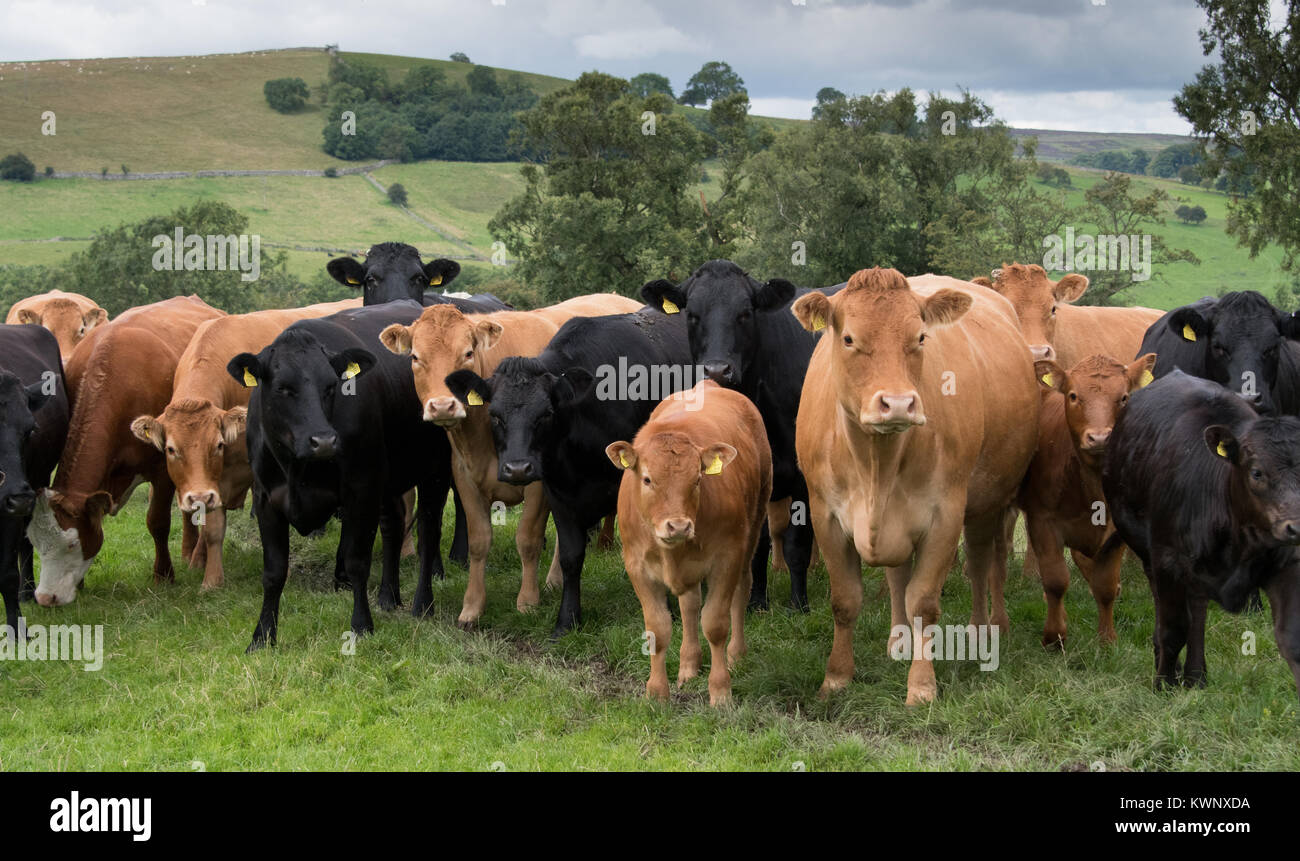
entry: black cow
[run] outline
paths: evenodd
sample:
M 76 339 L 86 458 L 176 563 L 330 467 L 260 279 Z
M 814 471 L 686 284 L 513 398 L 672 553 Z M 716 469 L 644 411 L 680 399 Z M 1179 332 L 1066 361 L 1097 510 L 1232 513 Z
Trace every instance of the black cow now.
M 1097 564 L 1117 565 L 1125 543 L 1140 557 L 1157 607 L 1154 640 L 1157 685 L 1203 685 L 1206 679 L 1204 632 L 1207 602 L 1214 599 L 1230 612 L 1240 612 L 1260 587 L 1269 593 L 1278 645 L 1300 684 L 1300 517 L 1300 418 L 1259 416 L 1241 397 L 1215 384 L 1174 371 L 1133 394 L 1111 434 L 1103 470 L 1103 487 L 1117 531 L 1103 547 Z M 1180 674 L 1179 655 L 1185 645 L 1188 653 Z
M 244 353 L 231 360 L 227 370 L 239 383 L 256 386 L 249 403 L 247 438 L 255 480 L 253 510 L 258 519 L 264 557 L 262 610 L 249 650 L 275 642 L 280 596 L 287 576 L 290 526 L 305 535 L 323 528 L 336 513 L 343 524 L 338 554 L 353 592 L 352 630 L 360 635 L 374 630 L 366 590 L 377 528 L 383 533 L 383 574 L 378 600 L 383 610 L 399 606 L 398 563 L 404 528 L 403 493 L 416 486 L 423 504 L 418 507 L 420 574 L 412 611 L 419 616 L 431 605 L 431 575 L 442 576 L 440 513 L 450 485 L 450 444 L 443 430 L 423 421 L 408 360 L 378 348 L 380 331 L 392 324 L 410 325 L 424 309 L 414 302 L 403 301 L 297 322 L 258 355 Z
M 809 334 L 790 313 L 793 300 L 809 292 L 779 278 L 760 283 L 728 260 L 715 260 L 705 264 L 678 286 L 662 279 L 643 285 L 642 296 L 649 306 L 667 313 L 685 312 L 693 361 L 715 382 L 744 394 L 758 407 L 765 424 L 773 455 L 773 501 L 789 498 L 801 506 L 802 517 L 794 516 L 782 542 L 791 577 L 791 604 L 799 610 L 808 611 L 806 575 L 814 544 L 813 530 L 807 518 L 809 492 L 798 466 L 795 448 L 795 421 L 806 370 L 819 335 Z M 767 609 L 767 563 L 771 538 L 765 525 L 752 565 L 753 577 L 750 607 Z M 819 291 L 832 296 L 843 284 Z
M 466 369 L 452 374 L 445 380 L 453 394 L 470 408 L 489 408 L 501 480 L 520 485 L 541 480 L 554 519 L 564 580 L 562 600 L 553 636 L 559 636 L 581 621 L 580 584 L 588 533 L 607 515 L 615 512 L 622 475 L 603 452 L 611 442 L 633 438 L 662 397 L 693 385 L 685 323 L 680 316 L 669 316 L 644 308 L 635 313 L 572 319 L 564 324 L 538 358 L 505 358 L 487 382 Z M 652 387 L 637 386 L 635 376 L 655 379 Z M 622 370 L 627 369 L 626 388 L 618 385 Z
M 490 294 L 481 294 L 470 298 L 447 296 L 427 291 L 431 288 L 444 288 L 459 275 L 461 268 L 457 261 L 441 258 L 422 264 L 418 249 L 403 243 L 386 242 L 371 246 L 363 264 L 350 257 L 332 258 L 327 265 L 328 273 L 345 286 L 363 289 L 363 304 L 367 306 L 406 299 L 420 302 L 426 306 L 449 303 L 466 313 L 508 310 L 513 307 Z
M 46 329 L 33 325 L 4 325 L 0 327 L 0 594 L 4 600 L 6 624 L 17 632 L 19 600 L 30 600 L 34 589 L 33 548 L 26 534 L 38 492 L 48 487 L 66 440 L 70 411 L 57 339 Z
M 1159 379 L 1176 368 L 1187 374 L 1211 380 L 1239 394 L 1260 413 L 1300 414 L 1300 365 L 1295 344 L 1288 340 L 1298 334 L 1292 314 L 1276 309 L 1265 297 L 1254 291 L 1228 293 L 1221 298 L 1205 297 L 1194 303 L 1171 310 L 1149 327 L 1137 355 L 1155 352 L 1158 356 L 1153 375 Z

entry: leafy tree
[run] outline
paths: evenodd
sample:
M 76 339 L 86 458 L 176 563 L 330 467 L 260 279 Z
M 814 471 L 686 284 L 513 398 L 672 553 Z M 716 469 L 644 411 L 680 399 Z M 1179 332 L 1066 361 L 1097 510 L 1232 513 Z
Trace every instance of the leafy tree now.
M 1195 185 L 1201 181 L 1201 173 L 1197 166 L 1193 165 L 1183 165 L 1178 172 L 1178 177 L 1181 183 Z
M 665 94 L 670 100 L 675 98 L 668 78 L 662 75 L 654 73 L 642 73 L 630 78 L 629 83 L 632 93 L 641 98 L 645 98 L 655 93 Z
M 305 104 L 310 95 L 309 87 L 303 79 L 296 77 L 291 78 L 286 77 L 266 81 L 264 85 L 264 95 L 271 108 L 281 113 L 291 113 L 301 109 Z
M 406 207 L 408 203 L 408 197 L 407 192 L 403 185 L 399 183 L 394 183 L 387 189 L 387 196 L 390 202 L 397 206 Z
M 517 277 L 540 291 L 549 302 L 592 291 L 611 290 L 632 296 L 646 281 L 660 277 L 683 277 L 703 259 L 704 241 L 700 205 L 688 191 L 697 180 L 704 148 L 701 137 L 682 117 L 671 112 L 672 102 L 662 93 L 640 99 L 625 80 L 589 71 L 570 86 L 544 96 L 536 107 L 522 113 L 518 144 L 538 155 L 521 169 L 526 189 L 505 204 L 488 225 L 491 232 L 519 262 Z M 655 134 L 644 134 L 642 115 L 647 110 L 656 114 Z
M 27 182 L 31 182 L 35 175 L 35 164 L 22 153 L 18 152 L 7 156 L 0 160 L 0 179 Z
M 52 166 L 47 165 L 44 170 L 44 175 L 48 178 L 53 176 L 55 172 Z
M 465 53 L 457 51 L 450 55 L 450 60 L 455 62 L 468 63 L 472 62 L 470 59 Z
M 1042 163 L 1037 166 L 1035 173 L 1040 182 L 1059 188 L 1068 188 L 1072 186 L 1072 182 L 1070 174 L 1062 168 L 1046 163 Z
M 1175 209 L 1174 214 L 1185 223 L 1192 224 L 1199 224 L 1207 219 L 1207 214 L 1204 208 L 1200 205 L 1190 206 L 1183 204 Z
M 697 73 L 693 75 L 679 98 L 680 103 L 693 106 L 705 104 L 711 101 L 744 90 L 744 82 L 726 62 L 711 61 L 705 63 Z
M 848 99 L 844 93 L 833 87 L 823 87 L 816 93 L 816 102 L 812 112 L 814 118 L 826 118 L 832 107 L 837 105 L 841 106 Z
M 770 146 L 775 136 L 769 126 L 756 124 L 748 118 L 749 100 L 747 93 L 741 91 L 713 100 L 709 110 L 709 123 L 717 139 L 717 155 L 722 165 L 719 199 L 704 206 L 711 257 L 720 258 L 731 257 L 742 230 L 744 203 L 741 199 L 741 192 L 748 177 L 747 166 L 755 153 Z
M 330 59 L 328 79 L 330 84 L 345 83 L 360 90 L 364 98 L 383 101 L 389 97 L 389 84 L 386 70 L 374 64 L 356 60 L 346 61 L 338 54 L 333 54 Z
M 1150 164 L 1149 173 L 1155 176 L 1165 178 L 1172 178 L 1177 176 L 1181 167 L 1198 164 L 1203 160 L 1200 145 L 1193 143 L 1191 144 L 1175 144 L 1160 151 Z
M 471 93 L 478 95 L 498 97 L 502 95 L 501 89 L 496 79 L 495 72 L 490 66 L 477 65 L 466 75 L 466 83 Z
M 1131 158 L 1131 172 L 1138 175 L 1145 174 L 1147 166 L 1151 163 L 1151 155 L 1144 149 L 1138 148 L 1133 150 Z

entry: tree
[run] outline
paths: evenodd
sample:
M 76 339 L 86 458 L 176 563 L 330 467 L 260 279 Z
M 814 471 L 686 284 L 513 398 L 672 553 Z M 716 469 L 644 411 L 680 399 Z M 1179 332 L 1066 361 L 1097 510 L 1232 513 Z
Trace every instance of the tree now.
M 465 53 L 457 51 L 450 55 L 450 60 L 454 62 L 467 63 L 471 62 L 470 58 Z
M 394 183 L 387 189 L 387 196 L 390 202 L 397 206 L 406 207 L 408 203 L 408 198 L 406 189 L 399 183 Z
M 7 156 L 0 160 L 0 179 L 27 182 L 31 182 L 35 175 L 35 164 L 22 153 L 18 152 Z
M 741 91 L 713 100 L 709 110 L 709 122 L 717 141 L 717 155 L 722 165 L 719 198 L 704 206 L 711 257 L 724 258 L 732 256 L 734 246 L 741 234 L 744 209 L 741 193 L 748 175 L 747 167 L 753 155 L 771 145 L 775 135 L 769 126 L 755 124 L 748 116 L 750 104 L 747 93 Z
M 1300 177 L 1295 170 L 1296 152 L 1300 150 L 1300 0 L 1271 4 L 1265 0 L 1197 0 L 1208 18 L 1199 35 L 1205 55 L 1217 54 L 1217 64 L 1204 66 L 1174 100 L 1175 109 L 1191 123 L 1207 157 L 1205 175 L 1215 177 L 1226 171 L 1230 185 L 1250 179 L 1251 193 L 1234 199 L 1228 209 L 1227 232 L 1248 248 L 1252 258 L 1272 242 L 1284 249 L 1284 267 L 1291 270 L 1300 251 Z M 1283 19 L 1278 25 L 1272 24 L 1272 5 L 1276 5 Z
M 1183 165 L 1178 172 L 1178 178 L 1183 184 L 1196 185 L 1201 181 L 1201 172 L 1196 165 Z
M 1207 214 L 1204 208 L 1200 205 L 1190 206 L 1183 204 L 1175 209 L 1174 214 L 1185 223 L 1192 224 L 1199 224 L 1207 219 Z
M 646 281 L 661 277 L 684 278 L 703 258 L 705 246 L 699 201 L 688 192 L 699 176 L 704 141 L 685 119 L 671 111 L 672 103 L 664 94 L 636 97 L 625 80 L 590 71 L 569 86 L 544 96 L 537 106 L 521 114 L 522 130 L 516 143 L 536 154 L 536 160 L 521 168 L 525 189 L 501 208 L 489 224 L 489 230 L 518 261 L 518 278 L 537 288 L 549 302 L 586 292 L 610 290 L 633 296 Z M 645 111 L 655 114 L 654 134 L 646 133 Z
M 497 97 L 502 95 L 501 89 L 496 79 L 495 72 L 490 66 L 477 65 L 466 75 L 466 83 L 471 93 L 478 95 Z
M 815 119 L 830 117 L 829 111 L 833 110 L 835 106 L 842 106 L 848 98 L 844 93 L 833 87 L 823 87 L 816 93 L 816 102 L 811 113 Z
M 670 99 L 675 99 L 668 77 L 654 73 L 642 73 L 630 78 L 629 83 L 632 93 L 641 98 L 645 98 L 655 93 L 662 93 Z
M 1161 150 L 1150 164 L 1149 173 L 1155 176 L 1165 178 L 1172 178 L 1177 176 L 1180 169 L 1185 166 L 1198 164 L 1203 160 L 1199 144 L 1191 144 L 1176 144 Z
M 1138 175 L 1145 174 L 1147 166 L 1150 164 L 1151 156 L 1143 149 L 1139 148 L 1133 150 L 1131 158 L 1131 172 Z
M 264 95 L 271 108 L 281 113 L 292 113 L 302 108 L 310 96 L 310 92 L 307 84 L 303 79 L 296 77 L 290 78 L 286 77 L 266 81 L 264 85 Z
M 696 106 L 706 104 L 711 101 L 744 90 L 744 82 L 731 68 L 726 62 L 711 61 L 705 63 L 697 73 L 689 80 L 686 88 L 679 98 L 679 102 L 686 105 Z

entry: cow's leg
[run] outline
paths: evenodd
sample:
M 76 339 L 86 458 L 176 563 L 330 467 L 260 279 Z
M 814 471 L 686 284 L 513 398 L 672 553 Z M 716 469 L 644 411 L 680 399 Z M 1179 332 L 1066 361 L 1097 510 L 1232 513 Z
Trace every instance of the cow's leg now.
M 368 505 L 359 500 L 342 512 L 341 543 L 344 549 L 345 569 L 352 588 L 353 608 L 351 619 L 351 631 L 359 636 L 373 633 L 374 627 L 368 599 L 367 585 L 372 561 L 374 541 L 379 525 L 379 516 L 376 509 L 389 506 L 395 500 L 375 501 Z M 400 504 L 392 507 L 396 513 L 398 526 L 402 523 Z M 397 556 L 400 549 L 400 540 L 393 547 L 393 555 Z
M 752 573 L 746 559 L 742 556 L 737 559 L 735 565 L 736 573 L 730 601 L 731 623 L 731 632 L 727 652 L 730 667 L 734 667 L 740 658 L 747 653 L 747 645 L 744 632 L 744 621 L 747 603 L 750 592 L 750 580 Z
M 609 550 L 614 547 L 615 525 L 616 514 L 609 514 L 604 519 L 597 541 L 597 548 L 601 550 Z
M 262 584 L 264 593 L 261 611 L 248 651 L 252 652 L 268 644 L 275 645 L 277 635 L 278 613 L 281 594 L 287 578 L 289 557 L 289 523 L 283 513 L 269 503 L 263 493 L 257 493 L 254 499 L 253 509 L 257 519 L 263 552 Z
M 448 556 L 449 560 L 463 567 L 468 567 L 468 535 L 465 509 L 458 489 L 452 483 L 451 487 L 454 510 L 454 529 L 451 547 Z
M 1300 694 L 1300 568 L 1293 565 L 1274 575 L 1268 583 L 1267 590 L 1273 620 L 1275 639 L 1280 652 L 1292 671 L 1298 694 Z
M 1040 518 L 1027 514 L 1027 529 L 1031 546 L 1037 556 L 1047 611 L 1042 637 L 1043 647 L 1060 649 L 1064 645 L 1068 627 L 1064 599 L 1070 583 L 1070 573 L 1063 554 L 1063 547 L 1059 536 L 1054 528 Z
M 541 483 L 535 483 L 525 488 L 522 512 L 516 535 L 516 548 L 521 562 L 521 584 L 516 604 L 518 612 L 529 612 L 540 603 L 540 596 L 538 576 L 539 561 L 545 538 L 545 529 L 550 514 Z
M 751 592 L 748 605 L 751 610 L 767 610 L 769 606 L 767 591 L 767 576 L 768 556 L 770 552 L 771 542 L 768 524 L 764 521 L 755 553 L 751 561 Z
M 23 521 L 12 518 L 2 518 L 0 522 L 0 596 L 2 596 L 5 609 L 5 623 L 11 632 L 10 636 L 16 637 L 18 632 L 20 576 L 19 554 L 21 542 L 23 538 Z
M 802 612 L 809 612 L 807 593 L 807 572 L 811 561 L 815 538 L 814 531 L 807 515 L 808 509 L 808 493 L 806 487 L 801 487 L 793 498 L 793 504 L 798 506 L 799 516 L 792 516 L 790 524 L 783 538 L 785 560 L 789 566 L 791 586 L 791 607 Z
M 669 699 L 670 690 L 666 667 L 666 653 L 671 641 L 672 631 L 672 619 L 666 607 L 667 591 L 662 583 L 645 576 L 643 562 L 634 561 L 627 564 L 629 578 L 641 604 L 645 629 L 651 649 L 651 671 L 646 690 L 647 697 L 662 700 Z
M 443 517 L 448 490 L 452 488 L 453 483 L 450 468 L 445 471 L 435 470 L 430 478 L 418 486 L 418 513 L 420 530 L 418 545 L 422 560 L 426 558 L 423 554 L 428 552 L 433 576 L 443 580 L 446 576 L 441 553 Z M 464 529 L 464 513 L 460 498 L 456 494 L 454 501 L 456 508 L 458 529 Z M 467 546 L 462 559 L 462 565 L 467 561 Z
M 378 526 L 382 536 L 382 571 L 380 588 L 377 593 L 377 603 L 382 611 L 391 611 L 401 607 L 400 586 L 400 568 L 401 548 L 405 538 L 406 514 L 402 496 L 383 498 Z
M 913 637 L 912 657 L 908 677 L 907 705 L 913 705 L 933 701 L 937 695 L 937 685 L 932 662 L 925 655 L 923 631 L 926 626 L 937 624 L 940 611 L 940 597 L 955 547 L 962 533 L 962 512 L 966 504 L 964 498 L 947 500 L 947 506 L 936 517 L 929 532 L 917 545 L 912 575 L 906 590 L 906 614 Z M 992 558 L 996 530 L 1000 527 L 1001 513 L 990 520 L 983 531 L 967 529 L 966 538 L 967 553 L 972 557 Z
M 546 587 L 549 589 L 560 589 L 563 585 L 563 571 L 560 554 L 560 545 L 557 533 L 557 538 L 546 580 Z
M 170 534 L 172 502 L 176 490 L 169 478 L 158 478 L 153 484 L 146 519 L 147 527 L 154 541 L 155 549 L 155 558 L 153 570 L 155 583 L 174 582 L 175 574 L 168 544 Z M 195 529 L 187 517 L 184 522 L 191 531 Z
M 1188 595 L 1189 621 L 1187 639 L 1187 651 L 1181 681 L 1185 687 L 1204 687 L 1208 681 L 1205 654 L 1205 630 L 1208 599 L 1202 596 Z
M 558 546 L 563 574 L 563 591 L 556 625 L 552 633 L 552 638 L 558 638 L 581 622 L 581 577 L 585 556 L 587 537 L 586 526 L 568 512 L 562 512 L 552 504 L 552 514 L 556 527 Z
M 1124 553 L 1113 554 L 1113 560 L 1110 564 L 1096 565 L 1093 559 L 1077 551 L 1072 550 L 1071 555 L 1076 565 L 1087 581 L 1098 608 L 1098 635 L 1101 642 L 1109 644 L 1116 642 L 1117 636 L 1114 625 L 1114 603 L 1120 592 L 1120 575 Z
M 202 542 L 201 547 L 205 548 L 204 553 L 204 578 L 200 589 L 205 591 L 221 587 L 224 583 L 223 548 L 227 525 L 227 515 L 224 509 L 219 508 L 206 513 L 206 522 L 202 531 Z
M 181 510 L 182 532 L 182 557 L 185 564 L 191 568 L 201 568 L 206 560 L 197 558 L 205 552 L 201 532 L 192 522 L 192 514 Z
M 443 505 L 424 505 L 426 495 L 432 499 L 435 495 L 429 480 L 418 485 L 420 502 L 416 510 L 418 534 L 417 550 L 419 558 L 419 574 L 412 604 L 412 614 L 419 619 L 427 614 L 433 605 L 432 580 L 435 573 L 440 577 L 444 577 L 439 550 L 440 533 Z
M 1177 685 L 1180 671 L 1179 656 L 1186 642 L 1191 615 L 1184 588 L 1181 583 L 1162 568 L 1159 560 L 1153 558 L 1152 582 L 1159 586 L 1153 590 L 1156 614 L 1154 637 L 1156 668 L 1155 684 L 1157 688 Z
M 788 572 L 789 568 L 784 554 L 784 537 L 790 523 L 792 498 L 786 497 L 785 499 L 772 501 L 767 505 L 767 518 L 769 533 L 771 541 L 771 571 L 776 572 Z
M 34 548 L 25 533 L 29 520 L 22 525 L 18 546 L 18 558 L 20 573 L 20 579 L 18 597 L 20 602 L 34 600 L 35 585 L 34 570 Z
M 491 502 L 472 481 L 465 481 L 461 497 L 466 515 L 466 526 L 468 534 L 468 560 L 469 576 L 457 625 L 466 631 L 472 629 L 482 615 L 486 599 L 486 565 L 492 541 Z
M 334 592 L 349 590 L 351 586 L 346 574 L 344 551 L 341 541 L 336 550 L 336 556 L 333 582 Z
M 402 498 L 404 517 L 404 537 L 401 549 L 401 558 L 405 559 L 416 554 L 415 536 L 416 532 L 415 526 L 417 499 L 417 490 L 413 488 L 404 494 Z
M 819 695 L 824 697 L 847 686 L 854 672 L 853 634 L 862 603 L 861 559 L 851 537 L 845 533 L 835 518 L 823 515 L 820 506 L 814 505 L 810 510 L 819 545 L 824 556 L 829 576 L 832 615 L 834 623 L 833 642 L 823 683 Z
M 732 629 L 729 614 L 738 579 L 735 569 L 744 567 L 745 559 L 741 555 L 738 566 L 728 559 L 719 560 L 722 571 L 727 572 L 727 576 L 710 578 L 708 597 L 704 606 L 701 620 L 704 633 L 710 647 L 711 661 L 708 683 L 711 707 L 723 706 L 731 701 L 731 678 L 728 666 L 727 638 Z
M 1009 618 L 1006 610 L 1004 594 L 1006 549 L 1005 534 L 1006 512 L 998 512 L 966 522 L 964 530 L 967 553 L 967 573 L 972 585 L 973 604 L 970 624 L 978 626 L 989 624 L 997 627 L 1004 636 L 1009 629 Z M 992 607 L 992 613 L 988 613 L 988 602 Z
M 699 674 L 702 662 L 702 652 L 699 639 L 702 596 L 700 585 L 697 584 L 678 595 L 678 602 L 681 613 L 683 633 L 679 656 L 679 670 L 677 682 L 679 688 Z

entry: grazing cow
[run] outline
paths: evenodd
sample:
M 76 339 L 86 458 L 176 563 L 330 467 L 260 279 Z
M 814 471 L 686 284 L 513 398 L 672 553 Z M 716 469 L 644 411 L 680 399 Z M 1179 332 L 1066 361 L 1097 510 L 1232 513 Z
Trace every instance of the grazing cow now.
M 10 638 L 16 635 L 20 597 L 29 597 L 33 586 L 33 548 L 25 533 L 39 492 L 46 488 L 66 440 L 70 411 L 58 343 L 49 330 L 25 325 L 0 327 L 0 595 L 4 600 L 6 624 L 11 628 Z
M 451 392 L 464 404 L 479 400 L 488 406 L 501 481 L 522 486 L 540 480 L 555 522 L 563 577 L 561 606 L 553 636 L 559 636 L 581 621 L 580 582 L 588 531 L 616 509 L 620 474 L 609 462 L 604 448 L 614 441 L 632 438 L 662 398 L 690 385 L 690 351 L 682 315 L 667 316 L 646 308 L 634 313 L 568 320 L 537 358 L 508 357 L 502 361 L 488 381 L 469 370 L 458 370 L 446 379 Z
M 1254 291 L 1231 292 L 1219 298 L 1207 297 L 1168 312 L 1149 327 L 1139 350 L 1158 353 L 1154 374 L 1157 380 L 1176 369 L 1190 375 L 1213 381 L 1237 393 L 1259 413 L 1300 414 L 1300 358 L 1289 338 L 1299 335 L 1293 316 L 1272 306 L 1266 298 Z
M 383 610 L 399 606 L 398 561 L 404 526 L 403 494 L 413 487 L 419 488 L 420 591 L 428 591 L 435 568 L 440 573 L 441 510 L 450 484 L 450 448 L 443 430 L 422 421 L 408 361 L 377 348 L 381 331 L 396 323 L 410 325 L 420 314 L 423 306 L 404 300 L 294 323 L 258 354 L 243 353 L 231 359 L 226 369 L 236 381 L 253 389 L 248 408 L 247 427 L 248 450 L 255 481 L 253 501 L 263 548 L 263 607 L 248 650 L 276 643 L 280 597 L 288 574 L 290 527 L 305 535 L 322 528 L 337 514 L 343 524 L 338 553 L 353 594 L 352 631 L 362 635 L 374 629 L 366 590 L 377 530 L 383 534 L 383 577 L 378 598 Z
M 1154 638 L 1157 686 L 1200 686 L 1206 682 L 1204 635 L 1207 602 L 1212 599 L 1231 612 L 1240 612 L 1260 587 L 1269 594 L 1277 643 L 1300 688 L 1300 521 L 1300 418 L 1259 416 L 1242 398 L 1218 385 L 1175 371 L 1134 394 L 1112 433 L 1101 479 L 1117 532 L 1104 545 L 1097 564 L 1114 564 L 1120 541 L 1130 546 L 1141 560 L 1152 590 L 1156 613 Z M 1186 645 L 1186 663 L 1180 668 L 1178 658 Z
M 1043 388 L 1037 449 L 1020 488 L 1017 504 L 1025 513 L 1029 542 L 1038 558 L 1048 612 L 1042 640 L 1045 647 L 1059 647 L 1065 642 L 1067 623 L 1063 599 L 1071 578 L 1062 551 L 1070 547 L 1075 563 L 1088 582 L 1098 608 L 1099 638 L 1114 643 L 1113 603 L 1119 592 L 1118 565 L 1103 571 L 1095 568 L 1092 561 L 1113 529 L 1106 511 L 1101 485 L 1101 464 L 1114 423 L 1128 402 L 1130 393 L 1150 382 L 1156 357 L 1149 353 L 1126 365 L 1104 355 L 1090 356 L 1066 371 L 1050 359 L 1035 362 L 1035 372 Z
M 137 416 L 162 412 L 172 394 L 175 368 L 200 324 L 226 315 L 195 297 L 179 297 L 126 311 L 112 322 L 96 327 L 76 350 L 66 369 L 72 412 L 68 436 L 52 488 L 39 495 L 29 534 L 43 561 L 35 597 L 44 607 L 70 603 L 104 541 L 102 518 L 121 509 L 141 482 L 152 485 L 147 524 L 155 546 L 154 583 L 175 581 L 168 544 L 174 488 L 164 456 L 153 446 L 137 440 L 130 427 Z M 187 518 L 182 524 L 186 543 L 194 542 L 198 531 Z
M 764 522 L 772 483 L 772 460 L 762 417 L 749 399 L 706 378 L 690 392 L 674 394 L 658 405 L 633 442 L 617 441 L 605 448 L 610 462 L 623 473 L 617 502 L 625 567 L 642 606 L 645 628 L 653 637 L 647 696 L 666 700 L 670 696 L 665 657 L 672 637 L 672 619 L 665 601 L 666 590 L 678 597 L 683 625 L 678 687 L 700 673 L 701 582 L 708 581 L 708 597 L 703 606 L 703 629 L 712 653 L 708 687 L 712 707 L 731 701 L 730 667 L 746 650 L 743 629 L 748 593 L 745 583 Z
M 486 598 L 486 563 L 492 537 L 492 506 L 525 504 L 515 540 L 523 571 L 516 607 L 521 613 L 539 604 L 538 565 L 549 511 L 540 482 L 521 487 L 501 480 L 488 412 L 456 399 L 445 381 L 455 371 L 468 370 L 483 378 L 491 376 L 502 359 L 509 356 L 535 356 L 543 350 L 564 322 L 576 316 L 593 316 L 635 311 L 641 304 L 611 293 L 573 299 L 532 312 L 506 311 L 468 317 L 451 305 L 430 306 L 411 326 L 396 324 L 381 332 L 381 341 L 393 354 L 408 355 L 424 420 L 445 428 L 451 444 L 454 483 L 465 506 L 469 547 L 469 579 L 458 624 L 470 629 L 481 616 Z M 558 588 L 562 579 L 557 551 L 546 582 Z M 417 600 L 432 600 L 432 595 L 417 596 Z
M 95 327 L 108 321 L 108 313 L 92 300 L 80 294 L 52 290 L 46 293 L 21 300 L 11 307 L 5 320 L 6 324 L 27 324 L 41 326 L 51 331 L 57 339 L 62 360 L 66 365 L 76 346 Z
M 798 288 L 782 278 L 759 282 L 728 260 L 715 260 L 703 265 L 679 285 L 662 279 L 648 283 L 641 290 L 647 305 L 670 313 L 685 312 L 693 360 L 715 382 L 740 392 L 754 402 L 762 414 L 773 454 L 773 500 L 791 499 L 793 504 L 806 513 L 809 490 L 798 467 L 795 446 L 795 420 L 808 363 L 820 334 L 805 332 L 789 312 L 793 300 L 812 291 Z M 805 516 L 778 519 L 786 525 L 780 562 L 789 568 L 791 579 L 791 606 L 808 611 L 806 576 L 814 546 L 813 531 Z M 753 582 L 750 607 L 767 609 L 767 560 L 770 544 L 769 531 L 765 529 L 753 562 Z M 818 292 L 834 296 L 842 284 Z
M 363 290 L 363 301 L 366 306 L 407 299 L 427 305 L 451 303 L 466 313 L 507 310 L 512 307 L 488 293 L 470 297 L 443 295 L 427 291 L 431 288 L 445 288 L 461 271 L 460 265 L 453 260 L 441 258 L 422 264 L 418 249 L 406 244 L 388 242 L 372 245 L 363 263 L 349 257 L 333 258 L 327 265 L 327 272 L 341 284 Z
M 835 297 L 812 292 L 794 302 L 793 313 L 808 331 L 828 330 L 814 352 L 804 384 L 797 421 L 797 454 L 810 490 L 810 515 L 830 577 L 834 640 L 822 689 L 823 696 L 846 686 L 854 674 L 853 629 L 862 604 L 861 564 L 887 567 L 893 625 L 913 632 L 907 703 L 933 701 L 938 688 L 922 628 L 937 622 L 941 589 L 964 527 L 974 601 L 972 624 L 988 624 L 988 586 L 993 587 L 993 624 L 1005 630 L 1008 620 L 1001 593 L 1006 551 L 1003 522 L 1035 449 L 1039 395 L 1030 352 L 1017 327 L 1014 308 L 998 293 L 971 283 L 929 274 L 908 280 L 894 269 L 858 271 Z
M 191 567 L 204 568 L 203 589 L 217 588 L 224 582 L 222 550 L 226 528 L 226 510 L 240 510 L 253 480 L 244 430 L 250 389 L 232 380 L 225 369 L 230 359 L 241 352 L 259 352 L 287 327 L 300 319 L 322 317 L 361 305 L 358 299 L 293 309 L 273 310 L 216 318 L 201 325 L 178 362 L 171 399 L 161 414 L 137 416 L 130 427 L 136 437 L 165 455 L 167 471 L 175 486 L 181 515 L 194 519 L 203 532 L 194 545 L 183 547 L 183 554 Z

